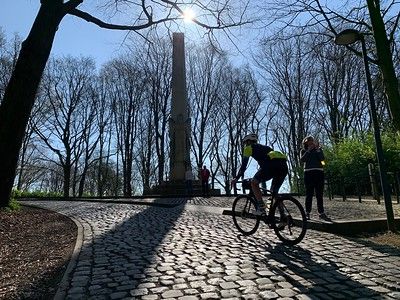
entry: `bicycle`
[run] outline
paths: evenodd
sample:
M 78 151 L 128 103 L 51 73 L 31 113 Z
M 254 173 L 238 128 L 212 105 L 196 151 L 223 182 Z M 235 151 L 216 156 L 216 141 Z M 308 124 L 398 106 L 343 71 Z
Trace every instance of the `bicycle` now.
M 250 178 L 237 183 L 242 183 L 242 190 L 248 189 L 250 192 L 236 197 L 233 203 L 232 208 L 233 221 L 236 227 L 243 235 L 248 236 L 254 234 L 259 227 L 261 219 L 274 231 L 278 238 L 286 245 L 295 245 L 302 241 L 306 233 L 307 225 L 306 215 L 303 207 L 299 201 L 290 194 L 278 194 L 272 201 L 272 192 L 264 188 L 260 188 L 264 196 L 269 198 L 268 201 L 273 203 L 267 203 L 267 210 L 265 215 L 259 215 L 255 214 L 258 207 L 257 201 L 254 197 L 250 184 Z

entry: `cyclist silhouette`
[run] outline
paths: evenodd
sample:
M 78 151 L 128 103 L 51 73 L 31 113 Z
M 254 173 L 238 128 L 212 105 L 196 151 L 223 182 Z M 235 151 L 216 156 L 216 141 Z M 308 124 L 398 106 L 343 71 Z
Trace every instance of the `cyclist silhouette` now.
M 261 215 L 266 213 L 265 210 L 266 206 L 262 198 L 262 194 L 259 185 L 262 182 L 267 181 L 272 179 L 271 186 L 272 198 L 274 199 L 283 183 L 288 173 L 287 158 L 284 154 L 278 151 L 274 151 L 271 147 L 259 144 L 257 134 L 253 133 L 246 135 L 243 139 L 244 146 L 241 166 L 236 176 L 232 179 L 231 184 L 235 184 L 239 178 L 243 176 L 250 158 L 253 157 L 258 163 L 260 168 L 251 180 L 251 188 L 257 201 L 257 209 L 256 214 Z

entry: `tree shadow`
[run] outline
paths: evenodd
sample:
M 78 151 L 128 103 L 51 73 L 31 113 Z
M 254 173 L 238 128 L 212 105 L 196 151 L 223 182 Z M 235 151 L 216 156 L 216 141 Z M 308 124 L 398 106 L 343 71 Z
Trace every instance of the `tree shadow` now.
M 267 254 L 263 258 L 264 263 L 271 266 L 271 271 L 284 278 L 295 288 L 302 294 L 312 299 L 344 299 L 343 296 L 347 299 L 363 298 L 368 299 L 383 299 L 384 297 L 380 292 L 379 283 L 375 283 L 358 274 L 362 271 L 371 272 L 370 265 L 364 269 L 362 263 L 367 263 L 364 261 L 360 264 L 352 260 L 352 254 L 348 252 L 348 257 L 344 259 L 339 255 L 344 255 L 342 249 L 335 255 L 335 249 L 338 246 L 333 246 L 329 253 L 317 244 L 313 245 L 309 244 L 313 249 L 309 250 L 304 247 L 307 247 L 304 243 L 296 246 L 287 246 L 279 242 L 275 247 L 269 247 L 265 248 Z M 329 240 L 325 242 L 329 245 Z
M 296 293 L 322 299 L 341 298 L 345 295 L 347 299 L 360 298 L 379 298 L 383 295 L 372 288 L 383 285 L 372 285 L 356 275 L 364 262 L 359 260 L 355 263 L 351 258 L 354 254 L 343 248 L 343 241 L 357 250 L 358 244 L 346 240 L 338 241 L 336 237 L 331 240 L 317 232 L 310 231 L 303 242 L 298 246 L 290 247 L 281 244 L 271 230 L 259 230 L 255 235 L 248 237 L 238 235 L 230 217 L 205 213 L 186 212 L 183 219 L 184 205 L 167 208 L 152 206 L 126 205 L 104 204 L 95 205 L 75 202 L 65 208 L 62 203 L 56 210 L 79 219 L 85 230 L 84 241 L 75 267 L 68 277 L 68 284 L 64 294 L 73 298 L 109 299 L 111 296 L 116 299 L 132 297 L 137 300 L 148 294 L 164 297 L 198 296 L 202 293 L 215 292 L 222 296 L 220 284 L 228 284 L 223 280 L 227 277 L 241 277 L 233 281 L 248 279 L 254 281 L 265 280 L 265 284 L 274 283 L 273 289 L 285 289 L 285 284 L 289 283 L 297 289 Z M 251 287 L 243 287 L 231 288 L 244 295 L 251 293 Z M 196 223 L 197 217 L 208 218 L 204 222 Z
M 75 261 L 75 265 L 72 271 L 68 276 L 68 284 L 57 295 L 61 300 L 72 294 L 74 298 L 86 299 L 92 296 L 98 298 L 105 298 L 114 293 L 116 298 L 131 297 L 140 297 L 147 294 L 143 287 L 156 288 L 155 284 L 150 281 L 152 277 L 161 276 L 166 269 L 170 268 L 171 263 L 167 259 L 163 260 L 158 259 L 165 253 L 173 254 L 174 247 L 161 247 L 161 243 L 173 245 L 174 237 L 167 238 L 168 233 L 172 230 L 183 211 L 185 205 L 180 205 L 170 208 L 151 206 L 126 205 L 126 210 L 114 204 L 99 204 L 99 206 L 83 202 L 71 202 L 70 205 L 61 204 L 51 207 L 56 211 L 73 217 L 79 221 L 84 228 L 83 233 L 83 244 Z M 164 282 L 165 286 L 172 285 L 173 281 L 166 277 Z M 85 221 L 89 216 L 93 223 L 99 222 L 100 227 Z M 145 283 L 141 283 L 145 277 L 151 278 Z M 157 269 L 150 266 L 157 262 Z M 160 288 L 160 292 L 169 289 L 167 288 Z M 37 285 L 39 281 L 31 284 Z

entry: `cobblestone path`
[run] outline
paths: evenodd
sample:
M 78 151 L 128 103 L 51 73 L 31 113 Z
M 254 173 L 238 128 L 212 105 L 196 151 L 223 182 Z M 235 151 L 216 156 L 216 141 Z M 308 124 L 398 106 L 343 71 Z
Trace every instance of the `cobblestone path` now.
M 335 235 L 309 230 L 303 242 L 294 247 L 283 246 L 272 232 L 264 225 L 251 237 L 239 236 L 230 217 L 218 214 L 185 210 L 184 205 L 168 208 L 139 205 L 74 202 L 46 202 L 34 201 L 36 206 L 52 209 L 72 217 L 82 225 L 82 246 L 65 286 L 63 298 L 72 299 L 217 299 L 225 298 L 238 299 L 400 299 L 400 251 L 388 246 L 375 247 Z

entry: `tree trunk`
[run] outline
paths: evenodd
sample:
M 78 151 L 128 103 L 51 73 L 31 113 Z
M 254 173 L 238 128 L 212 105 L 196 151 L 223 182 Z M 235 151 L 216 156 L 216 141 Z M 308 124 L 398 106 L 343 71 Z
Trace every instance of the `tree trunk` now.
M 65 198 L 69 198 L 69 194 L 71 179 L 71 167 L 70 165 L 66 165 L 64 166 L 63 167 L 64 180 L 63 187 L 63 197 Z
M 400 95 L 398 87 L 398 82 L 394 67 L 392 55 L 390 48 L 390 43 L 388 39 L 383 19 L 380 10 L 380 8 L 375 5 L 373 0 L 367 0 L 367 2 L 371 20 L 379 64 L 380 69 L 382 73 L 383 79 L 391 116 L 394 126 L 397 131 L 400 131 Z
M 19 153 L 28 121 L 35 99 L 37 90 L 51 50 L 57 28 L 64 15 L 62 0 L 43 1 L 35 21 L 27 38 L 22 44 L 20 53 L 0 106 L 0 207 L 4 207 L 8 206 L 17 166 Z
M 89 168 L 89 165 L 87 164 L 85 164 L 85 166 L 80 178 L 78 192 L 78 197 L 82 197 L 83 195 L 85 185 L 86 177 L 87 172 Z

